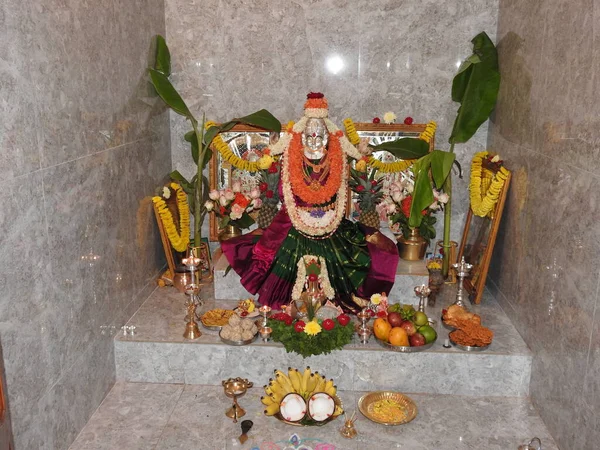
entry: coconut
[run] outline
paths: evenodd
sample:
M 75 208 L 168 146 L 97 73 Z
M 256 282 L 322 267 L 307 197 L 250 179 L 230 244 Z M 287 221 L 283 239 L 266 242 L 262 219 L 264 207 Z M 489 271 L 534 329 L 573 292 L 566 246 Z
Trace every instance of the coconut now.
M 298 394 L 294 393 L 288 393 L 282 400 L 280 406 L 280 413 L 283 418 L 287 421 L 292 422 L 297 422 L 301 420 L 305 417 L 306 413 L 306 403 L 302 396 Z
M 335 402 L 333 398 L 329 395 L 321 392 L 322 393 L 317 393 L 311 396 L 308 402 L 308 409 L 310 417 L 317 422 L 321 422 L 326 420 L 330 418 L 333 414 L 335 410 Z

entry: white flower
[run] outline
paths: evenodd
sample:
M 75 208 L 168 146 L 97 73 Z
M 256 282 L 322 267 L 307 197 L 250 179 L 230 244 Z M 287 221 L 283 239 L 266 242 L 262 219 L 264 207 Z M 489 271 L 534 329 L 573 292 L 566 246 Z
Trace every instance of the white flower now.
M 371 303 L 375 305 L 378 305 L 382 300 L 382 295 L 380 294 L 373 294 L 370 298 Z
M 165 187 L 164 185 L 162 194 L 163 198 L 168 199 L 170 198 L 171 194 L 171 193 L 170 189 L 166 186 Z
M 225 196 L 226 195 L 221 195 L 219 199 L 221 206 L 225 207 L 228 203 L 229 202 Z
M 239 181 L 235 181 L 232 185 L 232 191 L 235 193 L 241 192 L 241 183 Z
M 449 195 L 446 193 L 440 193 L 437 199 L 440 203 L 446 204 L 449 200 Z
M 252 204 L 254 208 L 254 209 L 258 209 L 262 207 L 262 200 L 259 198 L 254 198 Z
M 408 193 L 412 193 L 414 189 L 414 187 L 412 183 L 407 183 L 405 187 L 405 189 L 406 189 Z
M 396 114 L 390 111 L 388 112 L 387 112 L 383 115 L 383 119 L 384 123 L 389 124 L 390 124 L 394 123 L 397 117 Z
M 496 162 L 500 161 L 500 159 L 499 155 L 495 155 L 491 160 L 492 163 L 496 163 Z
M 236 220 L 241 218 L 244 212 L 244 208 L 237 204 L 234 204 L 231 210 L 230 218 L 233 220 Z
M 392 195 L 392 198 L 394 202 L 399 203 L 404 199 L 404 195 L 399 191 L 394 191 Z
M 235 198 L 235 194 L 233 190 L 229 189 L 227 189 L 224 191 L 224 195 L 227 200 L 232 200 Z
M 260 190 L 257 188 L 253 188 L 250 193 L 250 197 L 253 199 L 259 198 L 260 196 Z
M 387 206 L 387 214 L 390 215 L 395 213 L 397 209 L 396 204 L 392 203 L 389 203 Z
M 213 210 L 215 205 L 213 201 L 209 200 L 207 202 L 206 200 L 204 207 L 205 205 L 206 210 L 209 212 Z
M 439 209 L 439 205 L 437 200 L 433 202 L 429 207 L 429 209 L 433 210 L 434 211 Z
M 219 191 L 217 190 L 211 190 L 209 193 L 209 198 L 214 201 L 216 201 L 219 199 L 220 195 Z

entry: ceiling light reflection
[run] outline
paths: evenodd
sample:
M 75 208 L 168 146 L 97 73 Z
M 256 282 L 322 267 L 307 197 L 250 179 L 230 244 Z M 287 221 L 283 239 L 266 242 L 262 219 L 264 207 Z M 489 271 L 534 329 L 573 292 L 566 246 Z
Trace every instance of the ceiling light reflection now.
M 326 67 L 328 71 L 335 75 L 342 71 L 344 67 L 344 62 L 341 57 L 337 55 L 333 55 L 333 56 L 328 57 L 326 61 Z

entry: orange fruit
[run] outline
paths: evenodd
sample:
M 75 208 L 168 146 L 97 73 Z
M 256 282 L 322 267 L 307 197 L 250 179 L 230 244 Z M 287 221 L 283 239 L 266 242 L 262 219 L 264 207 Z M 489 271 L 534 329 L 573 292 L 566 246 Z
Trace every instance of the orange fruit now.
M 377 338 L 383 341 L 388 342 L 388 336 L 392 328 L 385 318 L 377 318 L 374 322 L 374 333 Z
M 398 346 L 409 346 L 409 342 L 408 335 L 405 329 L 400 327 L 395 327 L 390 330 L 389 336 L 389 341 L 391 345 Z

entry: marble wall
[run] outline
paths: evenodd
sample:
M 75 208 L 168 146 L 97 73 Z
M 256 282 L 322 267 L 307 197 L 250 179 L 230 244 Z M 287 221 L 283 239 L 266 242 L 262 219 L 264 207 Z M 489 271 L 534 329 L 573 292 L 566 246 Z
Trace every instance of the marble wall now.
M 107 0 L 99 2 L 84 0 L 46 0 L 35 2 L 6 1 L 0 7 L 0 99 L 0 234 L 0 330 L 16 450 L 47 449 L 67 449 L 115 381 L 115 370 L 112 337 L 154 288 L 154 277 L 164 261 L 148 197 L 171 167 L 168 116 L 151 95 L 144 73 L 150 59 L 151 36 L 165 31 L 163 0 Z
M 498 42 L 503 80 L 499 100 L 490 133 L 490 146 L 502 155 L 513 172 L 514 177 L 493 260 L 490 287 L 534 353 L 531 389 L 533 401 L 561 449 L 597 449 L 600 435 L 600 315 L 596 314 L 598 302 L 600 251 L 600 178 L 596 172 L 599 168 L 600 138 L 598 93 L 600 89 L 600 0 L 547 1 L 500 0 Z
M 200 116 L 203 111 L 212 119 L 222 121 L 267 107 L 280 121 L 296 120 L 301 114 L 306 92 L 323 91 L 329 99 L 331 117 L 339 124 L 346 116 L 358 121 L 367 121 L 388 111 L 394 111 L 401 120 L 410 115 L 418 122 L 438 121 L 437 147 L 448 150 L 447 140 L 458 108 L 450 99 L 451 82 L 458 65 L 472 50 L 471 39 L 482 30 L 495 39 L 498 0 L 371 0 L 367 1 L 317 0 L 280 2 L 272 0 L 166 0 L 167 41 L 171 50 L 174 63 L 173 81 L 194 112 Z M 171 116 L 171 138 L 173 166 L 186 175 L 192 174 L 193 166 L 188 145 L 182 136 L 190 127 L 178 116 Z M 457 200 L 454 207 L 453 239 L 461 238 L 466 201 L 466 181 L 456 179 Z M 473 153 L 485 149 L 488 128 L 484 126 L 468 145 L 457 146 L 458 159 L 465 165 Z

